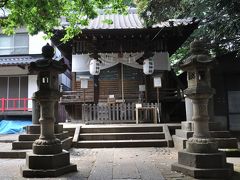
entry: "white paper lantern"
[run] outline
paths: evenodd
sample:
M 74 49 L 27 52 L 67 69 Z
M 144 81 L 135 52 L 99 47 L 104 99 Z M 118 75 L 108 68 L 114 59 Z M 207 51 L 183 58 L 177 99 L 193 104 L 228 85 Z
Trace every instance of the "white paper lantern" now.
M 93 59 L 90 61 L 89 70 L 91 75 L 99 75 L 100 71 L 100 62 L 95 59 Z
M 151 59 L 145 59 L 143 63 L 143 70 L 144 74 L 149 75 L 153 73 L 154 71 L 154 61 Z

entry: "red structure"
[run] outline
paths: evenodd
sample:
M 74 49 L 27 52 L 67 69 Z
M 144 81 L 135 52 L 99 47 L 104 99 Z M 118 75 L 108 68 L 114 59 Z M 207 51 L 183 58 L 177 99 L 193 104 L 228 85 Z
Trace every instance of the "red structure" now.
M 28 102 L 33 100 L 30 98 L 1 98 L 0 109 L 1 112 L 10 111 L 30 111 L 33 109 L 28 107 Z

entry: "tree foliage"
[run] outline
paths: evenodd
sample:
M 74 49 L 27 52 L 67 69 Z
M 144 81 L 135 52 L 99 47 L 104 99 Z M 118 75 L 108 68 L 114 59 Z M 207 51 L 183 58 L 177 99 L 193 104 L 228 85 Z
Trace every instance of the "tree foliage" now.
M 130 3 L 130 0 L 0 0 L 0 16 L 1 14 L 0 22 L 0 26 L 3 33 L 9 35 L 14 33 L 16 29 L 23 26 L 26 27 L 28 32 L 32 35 L 36 34 L 41 31 L 45 32 L 50 38 L 53 34 L 52 30 L 57 27 L 61 27 L 61 17 L 66 17 L 67 21 L 69 22 L 69 26 L 63 28 L 66 30 L 66 34 L 63 39 L 63 41 L 67 41 L 75 35 L 81 32 L 81 26 L 84 26 L 88 24 L 89 20 L 95 18 L 98 14 L 98 9 L 105 9 L 109 13 L 122 13 L 126 12 L 127 5 Z
M 137 3 L 140 15 L 145 19 L 146 25 L 150 25 L 157 22 L 169 19 L 178 18 L 183 18 L 194 17 L 200 20 L 200 24 L 198 29 L 192 35 L 189 40 L 193 40 L 194 38 L 203 39 L 210 43 L 209 45 L 213 54 L 217 55 L 225 53 L 229 51 L 239 51 L 240 39 L 240 0 L 135 0 L 136 4 Z M 190 41 L 187 41 L 184 46 L 189 45 Z M 181 54 L 184 56 L 185 54 Z M 184 52 L 186 51 L 179 51 Z

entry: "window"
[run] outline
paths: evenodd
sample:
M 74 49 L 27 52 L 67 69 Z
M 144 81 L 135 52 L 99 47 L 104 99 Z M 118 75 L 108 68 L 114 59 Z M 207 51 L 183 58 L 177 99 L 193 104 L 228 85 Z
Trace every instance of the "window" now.
M 29 38 L 28 34 L 24 33 L 20 34 L 16 34 L 11 36 L 4 35 L 0 35 L 0 55 L 4 55 L 19 54 L 28 54 L 29 52 Z
M 18 76 L 13 76 L 7 77 L 9 76 L 3 76 L 1 77 L 0 78 L 0 98 L 27 98 L 28 96 L 28 77 L 26 76 L 22 76 L 16 77 Z M 13 107 L 13 101 L 9 101 L 7 104 L 7 107 Z M 23 102 L 18 102 L 17 107 L 22 107 L 24 106 Z

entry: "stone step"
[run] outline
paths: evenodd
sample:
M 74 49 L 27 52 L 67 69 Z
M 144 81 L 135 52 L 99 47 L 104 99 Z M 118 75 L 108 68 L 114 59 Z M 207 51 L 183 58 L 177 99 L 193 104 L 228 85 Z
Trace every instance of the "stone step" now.
M 90 141 L 78 141 L 75 145 L 74 143 L 74 147 L 79 148 L 109 148 L 132 147 L 167 147 L 167 141 L 165 140 L 147 139 L 149 140 L 114 140 Z
M 238 146 L 237 139 L 235 138 L 214 138 L 214 140 L 216 140 L 218 144 L 218 148 L 221 149 L 233 149 L 238 148 Z M 185 138 L 183 138 L 179 136 L 173 135 L 172 138 L 173 136 L 174 143 L 174 147 L 178 150 L 182 150 L 182 149 L 186 148 L 186 143 L 187 139 Z
M 223 149 L 233 149 L 238 148 L 238 146 L 237 139 L 235 138 L 214 138 L 215 141 L 216 139 L 218 146 L 218 148 Z
M 231 138 L 231 135 L 229 131 L 210 131 L 211 135 L 211 137 L 218 138 Z
M 140 126 L 128 125 L 110 126 L 104 126 L 100 125 L 92 126 L 89 125 L 87 128 L 87 126 L 81 127 L 81 133 L 113 133 L 130 132 L 162 132 L 163 128 L 162 129 L 162 125 L 138 125 Z
M 73 137 L 68 137 L 66 138 L 61 141 L 62 143 L 62 147 L 64 150 L 68 150 L 72 147 L 72 143 Z
M 5 158 L 9 159 L 9 158 L 24 159 L 26 156 L 26 152 L 30 152 L 32 150 L 10 150 L 12 151 L 8 151 L 0 152 L 0 158 Z
M 34 141 L 39 138 L 39 134 L 21 134 L 20 136 L 19 134 L 18 140 L 21 141 Z M 61 140 L 66 138 L 69 137 L 68 132 L 66 131 L 63 132 L 58 134 L 55 134 L 56 138 L 60 139 Z
M 126 132 L 122 133 L 86 133 L 80 134 L 80 138 L 79 136 L 80 141 L 83 140 L 121 140 L 128 139 L 126 140 L 133 139 L 139 139 L 137 140 L 146 139 L 163 139 L 165 138 L 165 134 L 162 132 L 129 132 L 125 133 Z
M 32 149 L 32 147 L 33 141 L 14 141 L 12 144 L 12 148 L 13 150 L 28 149 Z
M 229 131 L 210 131 L 211 137 L 218 138 L 231 138 L 231 135 Z M 193 131 L 185 131 L 181 129 L 176 129 L 176 135 L 183 138 L 187 138 L 187 139 L 193 136 Z
M 69 127 L 67 128 L 63 128 L 63 131 L 67 131 L 70 137 L 71 135 L 73 137 L 74 136 L 75 128 L 76 127 Z
M 34 141 L 14 141 L 12 144 L 12 149 L 15 150 L 30 149 L 32 149 L 32 145 Z M 66 138 L 61 141 L 62 143 L 62 148 L 66 150 L 67 150 L 71 148 L 72 141 L 72 137 L 67 137 L 69 138 Z
M 29 126 L 26 126 L 26 130 L 27 134 L 40 134 L 40 125 L 38 124 L 33 124 Z M 55 124 L 54 127 L 54 132 L 57 134 L 61 133 L 62 131 L 63 133 L 63 125 L 59 124 Z

